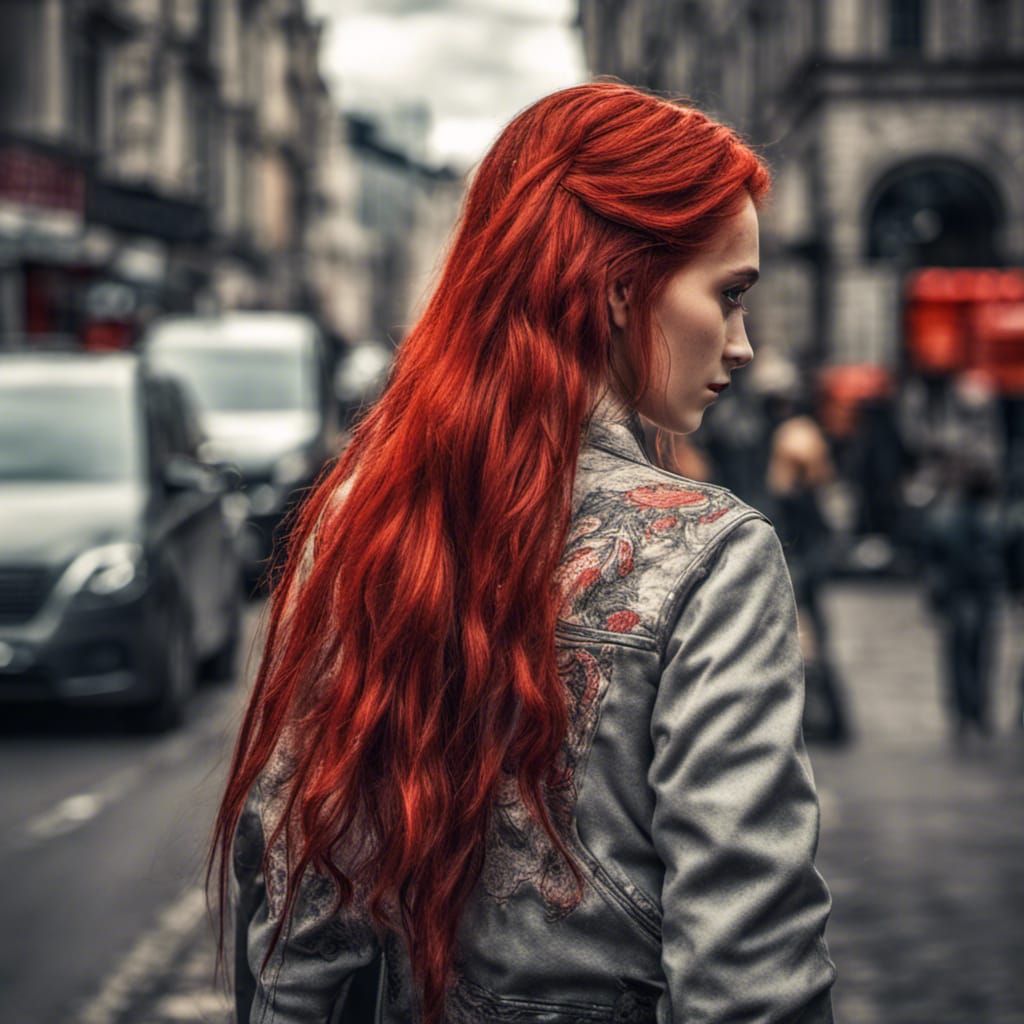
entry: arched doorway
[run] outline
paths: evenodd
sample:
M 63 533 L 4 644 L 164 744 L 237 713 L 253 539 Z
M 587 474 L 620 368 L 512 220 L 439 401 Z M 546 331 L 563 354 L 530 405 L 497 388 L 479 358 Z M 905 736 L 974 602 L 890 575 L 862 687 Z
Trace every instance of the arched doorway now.
M 1005 262 L 998 243 L 998 233 L 1005 217 L 1005 210 L 997 190 L 988 175 L 969 164 L 946 158 L 926 158 L 909 162 L 892 170 L 879 181 L 866 204 L 866 260 L 893 262 L 907 268 L 918 266 L 1002 266 Z

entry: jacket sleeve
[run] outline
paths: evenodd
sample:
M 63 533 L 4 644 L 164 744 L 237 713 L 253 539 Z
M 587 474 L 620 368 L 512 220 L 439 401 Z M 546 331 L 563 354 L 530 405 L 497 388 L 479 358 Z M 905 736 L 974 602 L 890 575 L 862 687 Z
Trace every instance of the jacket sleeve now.
M 662 965 L 667 984 L 657 1019 L 700 1024 L 831 1024 L 831 989 L 836 972 L 823 937 L 832 899 L 814 863 L 819 831 L 819 810 L 812 771 L 803 739 L 804 665 L 799 644 L 794 593 L 779 539 L 771 523 L 759 515 L 736 524 L 706 552 L 670 616 L 662 671 L 652 719 L 653 759 L 648 777 L 654 794 L 653 842 L 664 864 Z
M 235 832 L 232 885 L 235 912 L 235 1021 L 240 1024 L 328 1024 L 345 1005 L 355 973 L 372 962 L 379 953 L 379 942 L 367 916 L 359 911 L 354 903 L 333 915 L 334 889 L 332 881 L 307 869 L 289 921 L 290 928 L 285 928 L 261 978 L 260 969 L 282 911 L 284 880 L 283 856 L 272 855 L 273 897 L 269 897 L 261 862 L 269 830 L 262 787 L 259 781 L 254 785 Z

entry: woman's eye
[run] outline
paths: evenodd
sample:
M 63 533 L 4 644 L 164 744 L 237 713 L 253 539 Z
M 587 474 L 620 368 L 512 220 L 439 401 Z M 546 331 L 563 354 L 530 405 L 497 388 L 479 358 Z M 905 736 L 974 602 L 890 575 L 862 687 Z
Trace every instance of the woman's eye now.
M 742 302 L 742 296 L 747 289 L 738 287 L 733 289 L 728 290 L 723 293 L 730 305 L 741 310 L 745 316 L 750 310 Z M 737 298 L 731 298 L 734 294 Z

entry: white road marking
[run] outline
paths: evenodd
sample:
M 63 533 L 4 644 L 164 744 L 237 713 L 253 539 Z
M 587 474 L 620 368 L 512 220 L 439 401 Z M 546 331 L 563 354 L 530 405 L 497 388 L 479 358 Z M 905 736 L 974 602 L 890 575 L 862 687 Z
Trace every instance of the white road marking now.
M 226 1021 L 232 1019 L 231 1006 L 219 992 L 212 990 L 208 992 L 182 994 L 169 996 L 156 1003 L 152 1011 L 154 1019 L 166 1024 L 179 1021 L 194 1024 L 198 1021 L 208 1022 L 217 1021 Z
M 51 808 L 11 831 L 10 848 L 21 851 L 35 847 L 48 840 L 65 835 L 85 825 L 99 815 L 103 810 L 141 785 L 154 768 L 164 769 L 189 760 L 193 755 L 196 747 L 223 733 L 225 728 L 219 721 L 221 717 L 217 707 L 206 707 L 208 719 L 192 731 L 166 739 L 137 764 L 118 770 L 92 790 L 68 796 Z
M 113 1024 L 143 989 L 146 981 L 160 974 L 174 960 L 200 923 L 205 913 L 205 895 L 201 886 L 189 885 L 175 900 L 161 911 L 155 925 L 141 936 L 104 982 L 98 993 L 88 1001 L 75 1018 L 76 1024 Z
M 103 782 L 96 790 L 66 797 L 50 810 L 33 818 L 18 831 L 14 838 L 14 847 L 22 849 L 69 832 L 80 827 L 96 816 L 108 805 L 127 793 L 137 782 L 140 772 L 136 767 L 120 770 Z

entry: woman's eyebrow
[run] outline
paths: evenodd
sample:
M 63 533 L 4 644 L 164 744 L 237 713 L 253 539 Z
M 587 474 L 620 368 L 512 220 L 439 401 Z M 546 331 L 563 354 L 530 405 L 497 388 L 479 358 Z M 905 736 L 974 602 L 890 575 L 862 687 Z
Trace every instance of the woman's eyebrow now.
M 745 266 L 729 272 L 727 276 L 731 278 L 742 278 L 747 280 L 752 284 L 757 282 L 760 276 L 759 270 L 753 267 Z

